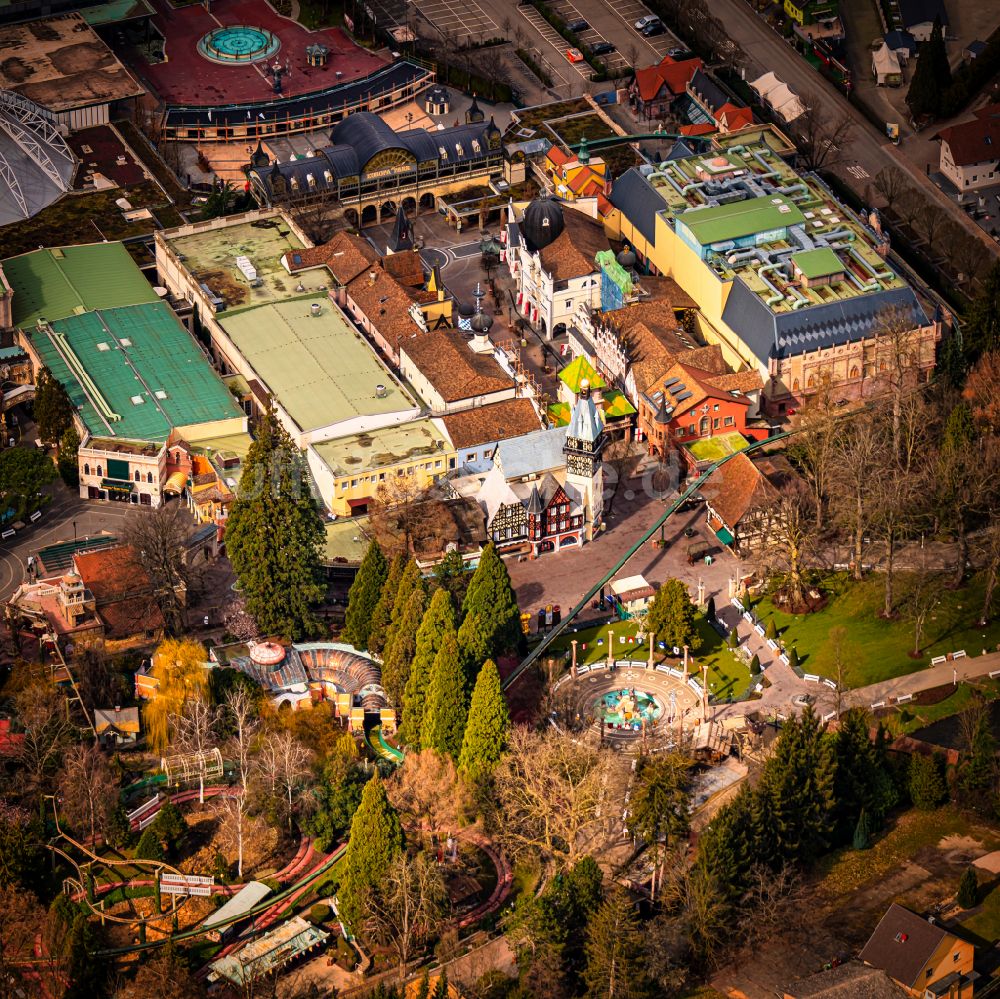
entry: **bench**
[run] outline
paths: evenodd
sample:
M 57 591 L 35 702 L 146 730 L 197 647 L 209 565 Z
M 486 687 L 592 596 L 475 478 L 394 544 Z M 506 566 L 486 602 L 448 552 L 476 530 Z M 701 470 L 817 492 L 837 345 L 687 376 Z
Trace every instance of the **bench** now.
M 931 661 L 931 667 L 947 662 L 947 655 L 940 655 L 942 656 L 933 657 Z
M 967 657 L 967 652 L 963 649 L 951 653 L 951 657 L 953 660 Z

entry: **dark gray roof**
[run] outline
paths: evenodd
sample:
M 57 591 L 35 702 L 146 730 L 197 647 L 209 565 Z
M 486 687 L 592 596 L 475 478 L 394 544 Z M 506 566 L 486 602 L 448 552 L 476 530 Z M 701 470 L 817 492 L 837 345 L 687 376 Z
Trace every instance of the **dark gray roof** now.
M 938 17 L 944 27 L 948 25 L 948 17 L 943 0 L 898 0 L 898 4 L 901 15 L 903 26 L 907 28 L 917 25 L 933 22 Z
M 363 166 L 377 153 L 390 148 L 399 148 L 402 144 L 394 131 L 379 115 L 369 112 L 357 112 L 349 115 L 332 129 L 331 135 L 332 145 L 349 146 L 353 148 L 359 163 Z
M 631 168 L 614 180 L 609 200 L 613 206 L 619 209 L 650 243 L 655 242 L 655 215 L 666 207 L 664 201 L 637 168 Z
M 334 179 L 359 176 L 372 157 L 387 149 L 400 149 L 411 153 L 418 163 L 441 160 L 451 165 L 483 159 L 499 151 L 490 147 L 490 137 L 500 134 L 493 123 L 464 125 L 438 130 L 412 129 L 396 133 L 378 115 L 368 112 L 355 112 L 336 125 L 331 132 L 331 144 L 317 151 L 315 156 L 302 158 L 278 165 L 277 172 L 288 180 L 294 177 L 301 186 L 310 173 L 318 190 L 334 185 L 335 180 L 328 181 L 323 174 L 328 168 Z M 272 190 L 276 173 L 250 170 Z
M 689 85 L 691 91 L 697 93 L 702 102 L 714 112 L 724 104 L 731 100 L 715 81 L 699 68 L 694 74 Z
M 682 139 L 677 139 L 664 160 L 670 161 L 687 158 L 696 154 L 696 150 L 689 145 Z
M 884 309 L 895 307 L 911 310 L 915 324 L 927 325 L 928 320 L 913 291 L 908 287 L 862 295 L 836 302 L 803 308 L 797 311 L 775 314 L 738 276 L 727 299 L 722 319 L 750 348 L 758 359 L 765 363 L 770 357 L 783 358 L 834 345 L 852 342 L 871 336 Z
M 873 967 L 882 969 L 893 979 L 910 988 L 915 987 L 919 974 L 944 938 L 950 935 L 938 925 L 929 923 L 926 919 L 894 902 L 887 911 L 859 955 L 860 959 Z

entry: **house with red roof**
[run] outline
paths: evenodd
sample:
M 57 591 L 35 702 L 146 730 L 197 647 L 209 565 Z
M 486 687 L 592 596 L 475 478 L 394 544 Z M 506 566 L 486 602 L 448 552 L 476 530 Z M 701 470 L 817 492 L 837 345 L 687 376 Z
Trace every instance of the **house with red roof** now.
M 636 110 L 648 119 L 665 117 L 679 99 L 685 96 L 687 86 L 698 71 L 703 68 L 703 61 L 697 57 L 678 61 L 667 54 L 657 65 L 637 69 L 629 89 L 630 98 Z
M 587 198 L 598 198 L 599 213 L 604 214 L 601 203 L 610 209 L 610 204 L 605 197 L 611 185 L 605 161 L 601 157 L 590 154 L 584 137 L 578 152 L 569 152 L 554 144 L 549 149 L 544 162 L 545 173 L 551 178 L 555 195 L 563 200 L 570 201 Z
M 753 124 L 753 115 L 751 109 L 743 105 L 721 88 L 714 78 L 700 69 L 692 75 L 686 86 L 686 92 L 692 103 L 692 112 L 688 115 L 696 121 L 690 128 L 705 128 L 702 132 L 686 131 L 687 126 L 680 129 L 683 134 L 691 135 L 708 134 L 716 131 L 726 133 L 736 131 Z M 707 119 L 707 122 L 697 122 L 699 118 Z
M 939 165 L 941 173 L 955 186 L 960 193 L 1000 183 L 1000 103 L 992 103 L 976 110 L 974 119 L 944 128 L 933 137 L 941 143 Z

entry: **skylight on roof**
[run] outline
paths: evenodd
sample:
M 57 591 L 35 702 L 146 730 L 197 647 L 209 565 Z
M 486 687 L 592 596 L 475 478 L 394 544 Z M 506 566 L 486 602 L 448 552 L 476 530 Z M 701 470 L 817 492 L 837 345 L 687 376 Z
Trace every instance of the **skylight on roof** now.
M 126 347 L 130 347 L 133 343 L 131 339 L 127 337 L 121 337 L 120 342 L 121 346 Z
M 131 397 L 131 401 L 133 405 L 137 406 L 143 404 L 145 400 L 141 395 L 136 395 Z
M 157 399 L 162 400 L 166 399 L 168 397 L 166 391 L 161 389 L 162 390 L 156 390 L 154 394 Z
M 685 391 L 677 397 L 676 401 L 680 402 L 688 398 L 692 397 L 693 393 L 689 391 Z
M 99 351 L 105 352 L 110 350 L 110 345 L 106 342 L 99 342 L 96 346 Z

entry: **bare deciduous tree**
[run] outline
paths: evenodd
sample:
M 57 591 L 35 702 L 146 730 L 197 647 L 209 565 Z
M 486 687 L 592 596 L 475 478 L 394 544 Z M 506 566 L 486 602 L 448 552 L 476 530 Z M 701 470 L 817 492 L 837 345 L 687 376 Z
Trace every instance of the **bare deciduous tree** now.
M 235 796 L 220 799 L 220 818 L 232 839 L 237 855 L 238 877 L 243 877 L 244 845 L 249 823 L 249 786 L 251 777 L 252 753 L 258 727 L 255 704 L 245 688 L 239 687 L 229 692 L 223 710 L 227 722 L 232 732 L 229 742 L 229 751 L 236 764 L 239 785 Z
M 311 765 L 312 755 L 290 732 L 280 731 L 271 734 L 264 741 L 255 763 L 254 770 L 257 781 L 271 801 L 284 813 L 290 832 L 295 816 L 308 805 L 308 801 L 299 793 L 311 777 Z
M 571 866 L 587 851 L 587 840 L 599 821 L 595 815 L 600 789 L 600 762 L 597 752 L 585 745 L 579 745 L 566 733 L 554 729 L 541 734 L 519 726 L 512 731 L 508 752 L 496 771 L 496 818 L 497 833 L 512 855 L 534 854 L 558 867 Z
M 922 654 L 922 644 L 926 622 L 928 618 L 941 601 L 941 586 L 939 574 L 921 567 L 903 578 L 900 590 L 900 604 L 907 619 L 914 625 L 914 641 L 912 654 L 915 659 Z
M 396 954 L 401 981 L 405 979 L 407 965 L 413 955 L 415 948 L 438 929 L 447 911 L 448 896 L 439 867 L 424 852 L 411 859 L 404 851 L 393 862 L 383 881 L 383 890 L 370 896 L 366 908 L 366 925 L 375 940 L 391 947 Z
M 215 727 L 217 716 L 215 709 L 203 700 L 197 699 L 186 702 L 182 714 L 175 716 L 175 731 L 174 746 L 180 752 L 186 754 L 196 754 L 203 756 L 211 751 L 216 744 L 216 734 Z M 199 803 L 204 804 L 204 782 L 205 768 L 200 764 L 198 769 L 199 789 Z
M 104 754 L 96 745 L 77 745 L 67 751 L 58 779 L 58 789 L 60 800 L 60 814 L 73 829 L 86 832 L 91 843 L 95 842 L 99 833 L 104 833 L 118 805 L 119 797 L 118 783 Z
M 14 696 L 14 709 L 24 736 L 17 749 L 18 760 L 23 777 L 24 791 L 31 792 L 42 788 L 56 768 L 72 731 L 65 696 L 51 683 L 39 679 L 30 683 Z
M 887 208 L 891 212 L 900 196 L 910 187 L 908 180 L 900 168 L 890 165 L 879 170 L 875 176 L 873 182 L 875 190 L 879 193 L 886 203 Z
M 806 110 L 795 121 L 791 129 L 796 138 L 799 155 L 805 168 L 811 171 L 829 169 L 841 163 L 846 157 L 845 148 L 851 140 L 855 127 L 853 116 L 849 113 L 831 114 L 828 103 L 815 93 L 801 97 Z
M 795 460 L 811 491 L 817 533 L 823 529 L 825 508 L 829 483 L 835 458 L 836 411 L 831 394 L 830 378 L 825 374 L 817 391 L 808 398 L 800 414 L 801 433 L 790 443 L 789 453 Z
M 815 516 L 812 497 L 805 487 L 793 480 L 782 489 L 776 501 L 766 507 L 765 543 L 760 554 L 760 563 L 769 574 L 781 574 L 784 579 L 784 591 L 793 612 L 805 604 L 805 591 L 804 572 L 814 552 L 816 539 Z
M 184 625 L 184 609 L 188 596 L 196 592 L 200 583 L 201 573 L 188 556 L 186 541 L 191 533 L 191 520 L 186 510 L 176 503 L 153 508 L 133 507 L 126 517 L 122 534 L 131 551 L 131 557 L 136 567 L 147 575 L 170 634 L 179 634 Z

